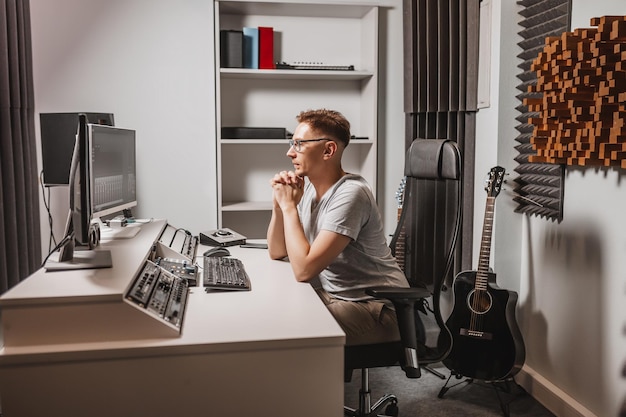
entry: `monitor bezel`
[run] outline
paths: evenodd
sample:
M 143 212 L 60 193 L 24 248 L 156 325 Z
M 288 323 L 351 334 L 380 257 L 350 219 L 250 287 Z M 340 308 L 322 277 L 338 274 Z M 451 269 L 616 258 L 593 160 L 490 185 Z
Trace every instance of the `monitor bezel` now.
M 91 158 L 93 150 L 93 135 L 99 131 L 117 132 L 121 132 L 127 135 L 132 132 L 133 147 L 135 154 L 135 187 L 136 187 L 137 174 L 136 147 L 136 131 L 132 129 L 128 129 L 120 127 L 89 123 L 87 125 L 88 146 L 90 169 L 90 174 L 89 178 L 90 184 L 91 217 L 92 221 L 103 217 L 122 212 L 135 207 L 138 205 L 137 196 L 137 190 L 135 189 L 135 199 L 131 201 L 123 202 L 119 204 L 99 210 L 96 209 L 95 204 L 95 198 L 93 194 L 95 189 L 94 185 L 95 179 Z

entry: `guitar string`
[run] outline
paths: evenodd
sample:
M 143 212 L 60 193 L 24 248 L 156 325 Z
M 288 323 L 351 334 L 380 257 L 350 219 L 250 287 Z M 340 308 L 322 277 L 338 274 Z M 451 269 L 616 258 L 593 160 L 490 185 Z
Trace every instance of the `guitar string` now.
M 470 330 L 482 331 L 483 327 L 483 316 L 489 307 L 489 299 L 487 291 L 488 277 L 488 261 L 491 247 L 492 225 L 495 202 L 495 197 L 487 197 L 480 254 L 479 267 L 475 279 L 475 287 L 472 299 L 472 309 L 470 321 Z

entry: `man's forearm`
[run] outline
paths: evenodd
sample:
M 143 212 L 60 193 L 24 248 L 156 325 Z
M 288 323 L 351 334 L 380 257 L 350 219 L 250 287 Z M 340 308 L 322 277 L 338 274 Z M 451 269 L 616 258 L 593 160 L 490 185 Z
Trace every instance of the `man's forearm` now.
M 287 253 L 295 276 L 298 281 L 308 281 L 312 276 L 308 270 L 308 262 L 307 257 L 310 250 L 310 245 L 304 233 L 296 207 L 291 207 L 282 211 L 285 244 Z
M 267 233 L 267 239 L 269 254 L 271 259 L 281 259 L 287 256 L 284 228 L 282 213 L 279 207 L 273 207 L 272 214 Z

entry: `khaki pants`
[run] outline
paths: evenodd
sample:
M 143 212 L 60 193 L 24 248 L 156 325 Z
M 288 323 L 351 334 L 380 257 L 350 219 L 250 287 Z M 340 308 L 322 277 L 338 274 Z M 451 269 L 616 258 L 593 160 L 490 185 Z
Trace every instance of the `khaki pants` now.
M 346 301 L 337 299 L 332 297 L 322 289 L 317 289 L 318 294 L 332 315 L 346 334 L 346 345 L 356 345 L 385 342 L 396 341 L 400 339 L 395 311 L 383 302 L 374 300 L 362 301 Z

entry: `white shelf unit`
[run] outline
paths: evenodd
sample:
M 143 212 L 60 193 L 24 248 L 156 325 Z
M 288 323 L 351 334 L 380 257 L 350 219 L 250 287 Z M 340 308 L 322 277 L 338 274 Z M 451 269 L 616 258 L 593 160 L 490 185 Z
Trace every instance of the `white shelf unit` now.
M 292 133 L 297 124 L 296 117 L 301 110 L 327 108 L 341 111 L 350 121 L 352 134 L 359 139 L 353 139 L 344 155 L 344 170 L 361 174 L 376 193 L 377 171 L 378 89 L 378 5 L 374 3 L 338 3 L 330 1 L 229 1 L 215 1 L 215 24 L 217 171 L 218 226 L 231 228 L 251 238 L 263 238 L 271 215 L 271 191 L 269 180 L 278 171 L 293 168 L 287 155 L 288 145 L 286 140 L 268 139 L 221 139 L 221 127 L 280 127 Z M 245 27 L 268 26 L 274 28 L 274 61 L 287 63 L 312 62 L 335 66 L 354 65 L 354 71 L 306 70 L 263 70 L 220 67 L 219 35 L 222 28 L 239 30 Z

